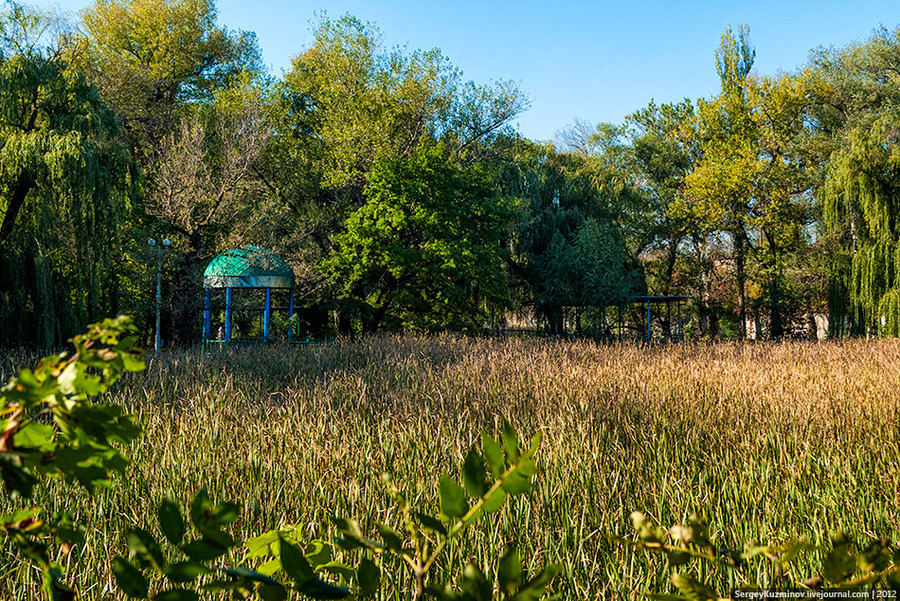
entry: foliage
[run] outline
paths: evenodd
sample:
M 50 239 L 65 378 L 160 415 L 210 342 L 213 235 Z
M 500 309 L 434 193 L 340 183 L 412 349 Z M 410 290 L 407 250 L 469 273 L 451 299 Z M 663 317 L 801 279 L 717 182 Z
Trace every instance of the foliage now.
M 677 524 L 667 531 L 659 527 L 643 513 L 633 512 L 631 518 L 637 540 L 609 537 L 615 542 L 632 547 L 636 551 L 643 551 L 664 557 L 672 586 L 677 590 L 677 594 L 649 594 L 652 599 L 711 601 L 728 597 L 727 591 L 718 592 L 703 582 L 704 577 L 719 571 L 729 573 L 733 587 L 748 591 L 773 591 L 790 588 L 814 591 L 824 588 L 855 590 L 872 587 L 887 588 L 900 587 L 900 551 L 886 538 L 871 538 L 858 542 L 839 531 L 832 536 L 830 547 L 820 547 L 802 539 L 791 539 L 775 545 L 748 545 L 743 551 L 717 545 L 711 536 L 706 521 L 692 514 L 686 524 Z M 805 555 L 822 556 L 820 568 L 808 579 L 798 573 L 795 567 Z M 747 581 L 746 574 L 751 565 L 761 563 L 770 577 L 766 582 Z
M 68 485 L 77 483 L 93 496 L 96 487 L 110 487 L 112 471 L 124 472 L 129 462 L 115 445 L 131 443 L 142 434 L 133 415 L 126 415 L 121 406 L 92 402 L 125 373 L 143 370 L 128 317 L 92 325 L 87 334 L 72 338 L 75 354 L 46 356 L 35 371 L 23 369 L 3 387 L 0 399 L 0 475 L 10 500 L 31 499 L 40 478 L 58 478 Z M 193 528 L 189 531 L 179 505 L 169 497 L 160 504 L 155 515 L 167 545 L 145 528 L 130 528 L 126 534 L 129 557 L 116 556 L 110 564 L 117 583 L 129 598 L 165 601 L 199 599 L 201 594 L 229 591 L 234 599 L 286 600 L 291 589 L 313 599 L 340 599 L 350 596 L 350 588 L 327 581 L 335 578 L 356 588 L 355 598 L 369 598 L 379 590 L 382 568 L 364 557 L 355 569 L 335 559 L 336 548 L 320 539 L 307 546 L 300 544 L 298 527 L 284 527 L 247 540 L 245 560 L 268 559 L 257 571 L 246 567 L 229 568 L 210 563 L 222 559 L 237 543 L 225 528 L 239 518 L 240 506 L 231 502 L 213 504 L 205 488 L 195 495 L 188 514 Z M 401 541 L 401 534 L 387 525 L 377 524 L 384 545 L 363 537 L 358 524 L 350 519 L 334 520 L 344 536 L 336 542 L 343 549 L 363 548 L 376 554 L 397 554 L 413 568 L 417 598 L 424 598 L 427 574 L 447 544 L 484 515 L 500 510 L 508 497 L 529 492 L 537 469 L 534 458 L 541 435 L 535 436 L 529 449 L 521 449 L 514 429 L 504 423 L 501 445 L 483 431 L 484 457 L 473 447 L 463 465 L 464 489 L 446 473 L 439 482 L 441 514 L 433 517 L 412 510 L 399 490 L 387 481 L 389 491 L 404 516 L 404 527 L 412 547 Z M 13 543 L 19 555 L 42 570 L 44 591 L 53 599 L 74 599 L 77 590 L 67 585 L 56 553 L 68 554 L 74 546 L 84 544 L 86 529 L 70 515 L 41 516 L 42 507 L 29 507 L 0 516 L 0 533 Z M 531 579 L 525 578 L 516 550 L 511 550 L 499 561 L 500 598 L 522 601 L 541 599 L 560 567 L 551 565 Z M 448 587 L 431 589 L 430 594 L 441 599 L 480 600 L 493 598 L 493 589 L 477 566 L 467 565 L 463 572 L 460 592 Z M 477 499 L 469 508 L 467 495 Z
M 512 256 L 510 263 L 513 275 L 525 282 L 529 289 L 528 303 L 533 303 L 536 314 L 544 318 L 553 333 L 564 334 L 564 307 L 604 307 L 621 304 L 644 289 L 643 277 L 634 259 L 629 256 L 617 220 L 619 204 L 629 192 L 627 185 L 611 185 L 610 174 L 599 162 L 575 155 L 555 153 L 551 148 L 523 143 L 518 145 L 516 158 L 502 176 L 504 193 L 518 200 L 521 208 L 511 233 Z
M 114 117 L 85 78 L 62 58 L 66 48 L 61 24 L 54 18 L 11 3 L 0 15 L 0 213 L 0 338 L 8 343 L 53 346 L 81 329 L 86 321 L 116 305 L 115 260 L 119 244 L 117 226 L 125 211 L 124 180 L 128 159 L 119 141 Z
M 428 573 L 446 546 L 481 518 L 500 510 L 509 498 L 530 491 L 537 468 L 534 458 L 541 436 L 536 433 L 527 449 L 521 448 L 518 436 L 508 423 L 504 422 L 502 433 L 502 445 L 485 431 L 481 433 L 483 454 L 474 445 L 467 453 L 463 464 L 462 485 L 446 473 L 442 473 L 439 484 L 440 498 L 440 514 L 433 516 L 414 510 L 405 496 L 393 483 L 387 474 L 383 479 L 402 518 L 402 530 L 376 521 L 381 542 L 364 537 L 358 524 L 351 520 L 338 520 L 337 524 L 345 537 L 337 542 L 346 549 L 361 547 L 376 555 L 393 555 L 401 558 L 413 574 L 416 600 L 429 596 L 444 601 L 488 601 L 495 599 L 525 601 L 545 598 L 550 582 L 561 570 L 560 565 L 548 565 L 530 579 L 523 573 L 522 563 L 515 548 L 509 549 L 499 561 L 496 586 L 476 564 L 469 563 L 465 566 L 459 588 L 428 586 Z
M 184 601 L 200 599 L 202 594 L 229 591 L 233 599 L 259 598 L 263 601 L 284 601 L 292 590 L 312 599 L 343 599 L 350 595 L 350 589 L 324 581 L 316 572 L 329 574 L 358 582 L 360 590 L 372 590 L 358 598 L 367 597 L 378 588 L 378 570 L 369 564 L 361 564 L 359 573 L 348 566 L 332 560 L 333 547 L 325 541 L 314 541 L 305 552 L 296 540 L 296 529 L 287 528 L 270 532 L 246 542 L 248 559 L 274 554 L 274 558 L 257 571 L 246 567 L 226 568 L 210 563 L 220 559 L 236 546 L 235 540 L 222 528 L 238 519 L 240 507 L 232 502 L 213 504 L 204 488 L 194 498 L 189 511 L 189 516 L 195 532 L 189 539 L 184 517 L 177 503 L 169 499 L 163 501 L 156 512 L 159 526 L 166 541 L 178 551 L 178 560 L 173 562 L 153 534 L 142 528 L 129 530 L 126 535 L 131 560 L 118 556 L 113 560 L 112 567 L 118 586 L 129 598 L 165 601 Z M 151 593 L 153 586 L 146 576 L 148 571 L 166 583 L 163 589 Z M 278 572 L 284 573 L 281 581 L 271 577 Z
M 292 256 L 301 275 L 299 285 L 308 302 L 336 308 L 340 331 L 348 333 L 352 324 L 374 326 L 381 302 L 358 290 L 354 302 L 347 302 L 347 287 L 333 281 L 330 269 L 320 269 L 324 262 L 330 265 L 343 261 L 337 239 L 345 240 L 349 227 L 356 227 L 370 200 L 367 190 L 389 165 L 414 164 L 421 159 L 422 149 L 442 143 L 444 172 L 481 173 L 470 178 L 475 188 L 460 193 L 467 197 L 482 195 L 487 175 L 480 166 L 468 169 L 481 161 L 493 139 L 509 130 L 509 121 L 527 105 L 522 93 L 508 81 L 485 86 L 462 82 L 460 72 L 436 49 L 423 51 L 384 47 L 382 34 L 374 24 L 346 15 L 335 19 L 321 13 L 314 27 L 314 44 L 294 59 L 291 69 L 277 85 L 274 137 L 255 172 L 280 207 L 266 223 Z M 435 320 L 433 298 L 398 307 L 382 326 L 394 328 L 406 323 L 415 329 L 460 327 L 471 322 L 470 301 L 464 302 L 459 314 Z M 423 317 L 409 319 L 410 310 L 422 309 Z M 479 207 L 474 207 L 473 222 L 482 219 Z M 488 256 L 495 252 L 489 245 L 478 251 Z M 453 279 L 462 280 L 467 274 L 465 266 Z
M 102 96 L 119 115 L 131 143 L 142 162 L 150 157 L 157 143 L 173 130 L 186 103 L 211 101 L 219 89 L 226 87 L 244 72 L 258 73 L 263 69 L 254 33 L 233 32 L 216 25 L 217 11 L 213 0 L 99 0 L 81 14 L 82 33 L 72 59 L 99 89 Z
M 414 330 L 460 329 L 479 325 L 480 301 L 500 303 L 503 297 L 502 236 L 512 213 L 497 196 L 486 173 L 477 165 L 463 167 L 447 160 L 442 145 L 420 147 L 410 159 L 379 162 L 369 173 L 365 204 L 347 219 L 345 232 L 333 238 L 337 249 L 324 263 L 324 270 L 341 288 L 343 301 L 354 305 L 364 331 L 372 331 L 384 326 Z
M 90 493 L 97 487 L 110 487 L 113 471 L 123 472 L 129 462 L 114 444 L 127 444 L 141 434 L 133 416 L 124 414 L 122 407 L 93 402 L 91 398 L 104 394 L 124 373 L 142 370 L 144 365 L 133 345 L 136 338 L 128 335 L 129 321 L 124 317 L 92 325 L 87 333 L 71 339 L 76 351 L 70 356 L 60 354 L 44 358 L 35 370 L 23 369 L 2 388 L 0 399 L 0 473 L 7 495 L 12 499 L 30 499 L 40 477 L 58 478 L 68 484 L 81 486 Z M 0 534 L 13 542 L 18 553 L 42 570 L 44 590 L 54 599 L 74 598 L 74 590 L 64 584 L 60 564 L 54 559 L 51 545 L 57 544 L 64 555 L 73 545 L 83 542 L 84 528 L 70 515 L 43 516 L 41 507 L 26 507 L 0 517 Z
M 818 116 L 823 146 L 832 152 L 826 166 L 827 176 L 819 194 L 822 203 L 825 231 L 840 243 L 832 258 L 832 307 L 835 333 L 882 333 L 896 336 L 900 331 L 897 307 L 897 251 L 898 247 L 897 206 L 898 185 L 895 170 L 898 155 L 896 133 L 899 117 L 896 107 L 900 94 L 892 69 L 900 46 L 900 29 L 893 32 L 880 29 L 864 44 L 818 54 L 815 64 L 827 82 Z

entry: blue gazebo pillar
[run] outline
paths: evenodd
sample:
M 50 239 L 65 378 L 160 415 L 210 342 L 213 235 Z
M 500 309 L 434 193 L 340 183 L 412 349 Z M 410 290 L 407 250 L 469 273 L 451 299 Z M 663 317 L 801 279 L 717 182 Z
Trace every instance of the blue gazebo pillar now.
M 294 326 L 293 315 L 294 317 L 294 290 L 295 289 L 291 288 L 289 294 L 288 321 L 288 342 L 292 341 Z
M 271 313 L 271 288 L 266 287 L 265 290 L 264 313 L 263 318 L 263 339 L 264 343 L 267 343 L 269 338 L 269 333 Z
M 232 313 L 233 309 L 232 304 L 232 288 L 227 287 L 225 297 L 225 340 L 230 342 L 232 335 Z
M 205 294 L 204 309 L 203 332 L 202 337 L 204 341 L 209 340 L 211 327 L 211 290 L 206 287 Z

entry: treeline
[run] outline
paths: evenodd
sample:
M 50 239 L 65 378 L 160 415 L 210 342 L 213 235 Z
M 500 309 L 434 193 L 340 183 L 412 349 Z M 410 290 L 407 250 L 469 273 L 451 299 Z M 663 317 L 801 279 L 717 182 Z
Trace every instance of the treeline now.
M 620 125 L 575 123 L 553 144 L 523 140 L 510 124 L 529 102 L 513 82 L 469 83 L 441 52 L 385 48 L 376 26 L 350 17 L 319 17 L 312 46 L 300 52 L 281 78 L 266 74 L 254 34 L 220 27 L 211 0 L 99 0 L 74 22 L 11 3 L 0 17 L 0 345 L 54 346 L 106 314 L 131 313 L 148 341 L 153 329 L 157 256 L 146 240 L 168 238 L 174 243 L 163 259 L 164 339 L 186 344 L 198 340 L 202 268 L 218 252 L 247 242 L 269 247 L 285 256 L 297 274 L 303 331 L 312 336 L 381 331 L 477 330 L 498 325 L 514 313 L 533 317 L 547 332 L 609 333 L 606 308 L 625 306 L 631 297 L 642 294 L 691 296 L 689 332 L 704 337 L 748 335 L 748 327 L 773 337 L 796 334 L 827 313 L 832 335 L 900 333 L 898 149 L 900 32 L 876 31 L 866 44 L 816 51 L 804 69 L 772 78 L 756 76 L 748 30 L 726 31 L 714 57 L 723 88 L 715 98 L 642 108 Z

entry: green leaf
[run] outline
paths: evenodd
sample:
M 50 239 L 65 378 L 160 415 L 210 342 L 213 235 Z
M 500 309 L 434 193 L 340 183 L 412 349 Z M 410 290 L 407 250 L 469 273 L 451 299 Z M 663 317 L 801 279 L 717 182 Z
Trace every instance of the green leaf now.
M 801 553 L 809 551 L 815 550 L 816 546 L 808 542 L 801 540 L 790 540 L 779 548 L 781 552 L 781 561 L 787 563 L 792 561 L 798 557 Z
M 855 573 L 857 565 L 855 556 L 853 552 L 853 547 L 852 542 L 839 534 L 835 539 L 833 548 L 828 554 L 823 562 L 822 575 L 825 580 L 833 584 L 839 584 L 845 581 Z
M 280 559 L 276 558 L 268 561 L 260 565 L 257 569 L 259 573 L 266 576 L 271 577 L 278 572 L 282 570 Z
M 169 499 L 164 499 L 158 509 L 158 518 L 161 530 L 168 541 L 172 544 L 177 546 L 182 542 L 185 532 L 185 524 L 180 509 L 176 503 Z
M 498 568 L 498 578 L 500 590 L 504 591 L 508 594 L 513 594 L 522 582 L 523 573 L 521 561 L 515 547 L 512 547 L 501 557 Z
M 336 561 L 332 561 L 319 567 L 318 571 L 333 575 L 348 581 L 356 578 L 356 572 L 350 567 L 345 564 Z
M 266 575 L 246 567 L 240 566 L 235 568 L 220 568 L 221 572 L 233 577 L 266 584 L 280 584 L 278 581 Z
M 530 458 L 534 456 L 539 446 L 542 439 L 542 433 L 539 431 L 533 435 L 531 444 L 529 448 L 525 453 L 526 456 Z
M 119 587 L 127 596 L 132 598 L 143 599 L 147 598 L 148 588 L 148 584 L 142 573 L 128 561 L 121 557 L 115 557 L 112 563 L 112 568 L 114 576 Z
M 349 550 L 360 547 L 366 548 L 374 552 L 381 552 L 384 548 L 380 543 L 363 536 L 358 524 L 355 520 L 341 518 L 337 518 L 332 521 L 345 536 L 345 538 L 339 538 L 335 541 L 337 545 L 344 549 Z
M 534 476 L 537 471 L 537 467 L 534 461 L 526 456 L 522 456 L 517 464 L 516 472 L 525 477 L 529 478 Z
M 490 491 L 484 498 L 482 506 L 483 511 L 488 514 L 495 512 L 502 508 L 507 498 L 507 492 L 503 489 L 502 485 Z
M 162 571 L 167 578 L 173 582 L 180 583 L 190 582 L 203 575 L 208 575 L 213 573 L 211 569 L 196 561 L 190 560 L 188 561 L 183 561 L 165 565 Z
M 197 593 L 191 590 L 180 588 L 173 588 L 159 593 L 153 596 L 153 601 L 199 601 L 200 597 Z
M 508 493 L 512 495 L 522 494 L 530 491 L 532 487 L 532 483 L 530 478 L 524 475 L 517 468 L 507 475 L 501 482 L 502 488 Z
M 315 574 L 299 548 L 288 541 L 284 538 L 280 536 L 280 558 L 284 572 L 289 577 L 299 586 L 315 578 Z
M 327 564 L 333 560 L 333 550 L 330 544 L 321 540 L 314 540 L 306 547 L 304 555 L 311 567 L 315 570 L 318 566 Z
M 238 591 L 242 589 L 246 589 L 246 584 L 243 580 L 219 579 L 204 584 L 201 588 L 207 592 L 217 593 L 225 591 Z M 223 570 L 223 572 L 227 572 L 227 570 Z
M 10 514 L 0 516 L 0 526 L 6 528 L 17 527 L 18 524 L 24 520 L 28 520 L 40 514 L 41 508 L 31 508 L 24 510 L 20 510 Z
M 445 515 L 452 518 L 454 517 L 458 518 L 464 516 L 468 510 L 465 492 L 460 485 L 447 474 L 443 473 L 439 482 L 440 504 L 441 512 Z
M 433 517 L 423 513 L 413 511 L 412 515 L 417 518 L 425 529 L 439 533 L 445 536 L 447 535 L 447 531 L 444 525 L 438 520 Z
M 273 554 L 273 545 L 279 541 L 280 530 L 271 530 L 259 536 L 247 539 L 244 543 L 245 547 L 248 551 L 246 557 L 251 559 L 268 556 Z
M 325 582 L 319 579 L 312 579 L 298 588 L 301 593 L 314 599 L 324 599 L 328 600 L 343 599 L 350 595 L 350 591 L 345 587 L 336 586 Z
M 486 579 L 484 575 L 479 568 L 469 562 L 464 569 L 461 585 L 462 590 L 470 596 L 473 601 L 492 601 L 492 589 L 491 585 Z
M 465 459 L 463 467 L 463 481 L 467 494 L 471 497 L 481 497 L 488 491 L 488 485 L 486 480 L 487 474 L 483 459 L 474 447 L 469 450 Z
M 201 532 L 208 528 L 213 508 L 212 502 L 209 498 L 207 490 L 203 487 L 195 496 L 192 502 L 190 510 L 190 518 L 195 527 L 201 531 Z
M 377 522 L 376 527 L 384 543 L 384 547 L 398 554 L 403 554 L 403 545 L 399 533 L 388 525 Z
M 222 502 L 214 508 L 211 516 L 219 526 L 229 524 L 235 521 L 239 517 L 240 507 L 238 504 L 230 502 Z
M 143 567 L 149 567 L 158 570 L 166 563 L 162 552 L 154 537 L 148 531 L 141 529 L 136 529 L 127 533 L 126 538 L 127 544 L 130 551 L 138 560 Z
M 888 568 L 892 560 L 891 553 L 891 544 L 889 540 L 885 539 L 872 539 L 857 555 L 857 563 L 858 571 L 862 573 L 876 572 L 880 572 Z
M 363 557 L 357 570 L 357 575 L 359 586 L 359 596 L 363 598 L 371 596 L 378 592 L 380 586 L 381 576 L 381 571 L 375 563 Z
M 223 555 L 228 551 L 227 547 L 211 541 L 205 540 L 196 540 L 183 545 L 180 549 L 192 559 L 199 561 L 211 561 Z
M 277 584 L 262 584 L 257 589 L 257 593 L 262 601 L 286 601 L 288 598 L 288 593 L 284 586 Z
M 685 565 L 691 561 L 693 557 L 689 554 L 681 551 L 670 551 L 666 550 L 665 553 L 670 567 L 673 567 Z
M 503 450 L 500 445 L 482 429 L 482 437 L 484 456 L 491 473 L 495 478 L 499 478 L 505 471 L 505 463 Z
M 36 422 L 28 422 L 18 430 L 13 437 L 13 442 L 15 447 L 21 447 L 33 449 L 42 453 L 52 451 L 56 446 L 54 439 L 56 432 L 54 428 L 48 425 Z
M 501 435 L 507 460 L 511 465 L 513 463 L 518 459 L 520 454 L 517 434 L 509 422 L 504 419 Z
M 671 580 L 677 589 L 688 599 L 692 601 L 714 601 L 719 599 L 719 595 L 701 583 L 689 576 L 677 573 L 672 573 Z

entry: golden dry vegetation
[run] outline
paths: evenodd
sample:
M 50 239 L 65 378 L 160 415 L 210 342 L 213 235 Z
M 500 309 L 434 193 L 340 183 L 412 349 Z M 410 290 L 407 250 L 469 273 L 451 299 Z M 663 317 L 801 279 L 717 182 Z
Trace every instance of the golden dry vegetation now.
M 523 434 L 543 431 L 536 488 L 480 524 L 451 551 L 437 578 L 470 558 L 490 570 L 507 544 L 517 543 L 527 566 L 559 561 L 565 568 L 555 588 L 566 599 L 637 598 L 650 587 L 667 592 L 664 565 L 606 540 L 605 534 L 628 535 L 631 511 L 641 510 L 666 525 L 697 511 L 708 518 L 714 539 L 727 546 L 779 541 L 799 535 L 819 544 L 834 530 L 898 538 L 900 531 L 900 341 L 687 345 L 650 348 L 568 341 L 443 338 L 387 337 L 298 348 L 243 349 L 225 353 L 169 352 L 148 361 L 148 370 L 123 379 L 110 399 L 136 412 L 147 434 L 131 449 L 132 472 L 112 489 L 92 498 L 51 486 L 43 489 L 35 501 L 74 512 L 92 528 L 86 545 L 63 560 L 90 600 L 115 592 L 107 563 L 123 549 L 122 531 L 131 526 L 152 524 L 154 507 L 169 490 L 184 504 L 203 485 L 216 500 L 237 499 L 245 508 L 236 532 L 238 539 L 286 524 L 301 524 L 310 538 L 334 536 L 331 515 L 391 522 L 394 511 L 380 484 L 380 473 L 389 471 L 415 502 L 435 511 L 439 471 L 455 472 L 482 427 L 494 432 L 505 417 Z M 400 570 L 383 584 L 383 599 L 404 599 Z M 29 575 L 6 570 L 10 595 L 22 590 Z M 771 576 L 762 570 L 745 576 L 762 584 Z

